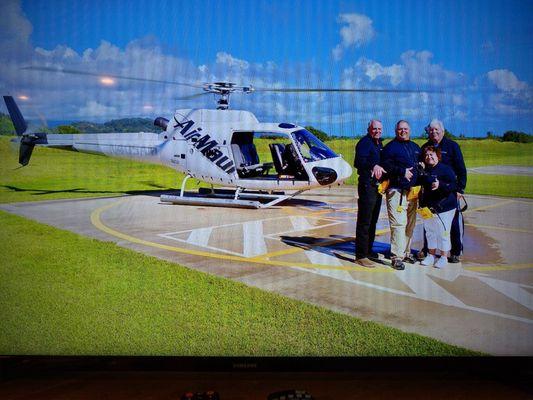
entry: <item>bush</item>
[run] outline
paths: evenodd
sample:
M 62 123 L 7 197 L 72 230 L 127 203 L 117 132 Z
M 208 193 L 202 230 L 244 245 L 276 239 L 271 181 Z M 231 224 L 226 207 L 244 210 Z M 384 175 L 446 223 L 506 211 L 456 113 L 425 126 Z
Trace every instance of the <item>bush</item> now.
M 529 143 L 533 142 L 533 136 L 529 134 L 523 132 L 511 131 L 506 131 L 502 137 L 502 141 L 512 142 L 523 143 Z
M 80 130 L 75 127 L 71 125 L 60 125 L 56 127 L 56 132 L 60 134 L 71 134 L 80 133 Z
M 320 140 L 323 142 L 324 142 L 330 139 L 329 135 L 326 133 L 322 131 L 311 126 L 306 126 L 305 129 L 312 133 L 315 136 Z

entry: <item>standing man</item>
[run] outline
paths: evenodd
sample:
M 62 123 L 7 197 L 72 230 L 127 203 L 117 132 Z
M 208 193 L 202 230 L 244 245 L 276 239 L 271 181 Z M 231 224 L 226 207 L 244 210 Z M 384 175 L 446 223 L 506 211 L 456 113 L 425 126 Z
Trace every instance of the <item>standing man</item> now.
M 414 263 L 414 258 L 411 254 L 410 247 L 412 237 L 416 222 L 417 199 L 408 200 L 407 195 L 411 187 L 415 186 L 418 175 L 417 166 L 421 151 L 420 147 L 410 140 L 410 127 L 407 121 L 401 120 L 396 123 L 395 130 L 395 138 L 384 147 L 382 154 L 382 167 L 386 170 L 390 182 L 386 195 L 387 209 L 391 233 L 391 254 L 392 268 L 402 271 L 405 267 L 403 261 Z
M 459 210 L 459 200 L 463 196 L 467 180 L 467 172 L 462 153 L 458 144 L 454 141 L 443 136 L 445 132 L 443 123 L 437 119 L 433 119 L 427 127 L 429 138 L 428 142 L 423 145 L 422 149 L 430 145 L 437 149 L 440 149 L 442 159 L 441 162 L 451 167 L 457 177 L 457 193 L 456 191 L 457 205 L 455 215 L 451 225 L 450 237 L 452 246 L 448 261 L 452 263 L 459 263 L 463 248 L 462 239 L 463 235 L 464 225 L 461 212 Z M 425 244 L 423 252 L 427 253 Z
M 369 122 L 367 130 L 367 135 L 360 140 L 356 145 L 354 166 L 356 167 L 359 176 L 358 181 L 358 204 L 356 234 L 356 263 L 365 267 L 372 268 L 377 265 L 368 258 L 373 255 L 372 248 L 375 236 L 376 226 L 379 215 L 382 200 L 378 190 L 378 181 L 386 171 L 379 165 L 380 159 L 380 154 L 383 148 L 381 137 L 382 133 L 382 122 L 374 119 Z

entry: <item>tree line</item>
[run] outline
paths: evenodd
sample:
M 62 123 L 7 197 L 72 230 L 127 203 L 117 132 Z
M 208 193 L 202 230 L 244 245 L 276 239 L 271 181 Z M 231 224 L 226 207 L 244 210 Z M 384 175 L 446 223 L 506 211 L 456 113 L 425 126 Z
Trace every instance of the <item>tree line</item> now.
M 54 128 L 41 127 L 37 130 L 48 133 L 66 134 L 87 133 L 120 132 L 160 132 L 159 128 L 153 125 L 153 120 L 148 118 L 123 118 L 102 123 L 98 123 L 85 121 L 76 122 L 66 125 L 60 125 Z M 523 132 L 510 130 L 505 132 L 502 136 L 498 136 L 488 131 L 485 138 L 506 142 L 530 143 L 533 142 L 533 135 Z M 0 112 L 0 135 L 15 135 L 16 133 L 10 117 L 6 114 Z M 324 142 L 337 139 L 346 139 L 349 137 L 331 135 L 323 131 L 312 126 L 306 126 L 305 129 L 312 133 L 320 140 Z M 457 136 L 445 129 L 445 136 L 452 139 L 470 139 L 461 134 Z M 425 135 L 421 135 L 420 138 L 425 138 Z M 364 136 L 360 134 L 358 137 Z

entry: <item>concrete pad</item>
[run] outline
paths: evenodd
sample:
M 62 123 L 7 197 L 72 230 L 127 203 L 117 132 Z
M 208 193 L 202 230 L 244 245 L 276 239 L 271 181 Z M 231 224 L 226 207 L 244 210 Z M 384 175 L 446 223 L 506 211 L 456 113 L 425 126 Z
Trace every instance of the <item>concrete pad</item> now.
M 0 208 L 60 228 L 103 240 L 113 241 L 125 247 L 263 289 L 351 315 L 428 336 L 471 349 L 498 355 L 533 355 L 533 262 L 531 254 L 533 201 L 486 196 L 467 196 L 469 208 L 465 213 L 465 254 L 462 264 L 451 264 L 443 270 L 408 264 L 404 271 L 393 271 L 388 260 L 382 259 L 382 267 L 367 270 L 354 264 L 356 201 L 354 188 L 342 187 L 310 192 L 274 208 L 261 210 L 233 209 L 161 204 L 158 196 L 145 195 L 105 198 L 5 204 Z M 375 248 L 382 254 L 388 251 L 389 235 L 385 207 L 383 206 L 378 226 Z M 419 220 L 413 242 L 414 250 L 422 245 L 422 228 Z
M 516 175 L 533 176 L 533 167 L 523 166 L 513 166 L 496 165 L 492 166 L 488 166 L 469 168 L 468 169 L 469 172 L 482 174 L 501 175 Z

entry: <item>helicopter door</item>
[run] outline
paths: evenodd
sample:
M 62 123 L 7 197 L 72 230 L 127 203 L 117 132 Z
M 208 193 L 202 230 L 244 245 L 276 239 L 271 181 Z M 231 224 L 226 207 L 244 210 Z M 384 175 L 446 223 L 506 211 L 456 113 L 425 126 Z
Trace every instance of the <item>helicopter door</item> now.
M 307 180 L 309 179 L 308 175 L 298 154 L 292 143 L 286 145 L 283 154 L 283 159 L 287 165 L 287 170 L 290 174 L 295 176 L 296 179 L 301 180 Z
M 254 132 L 235 132 L 232 138 L 231 147 L 237 172 L 240 178 L 254 178 L 267 175 L 269 170 L 272 166 L 272 163 L 260 163 L 259 156 L 256 147 L 253 142 Z
M 298 155 L 296 152 L 292 143 L 287 144 L 279 143 L 271 143 L 269 146 L 271 153 L 274 166 L 279 178 L 303 180 L 308 180 L 308 176 Z
M 190 156 L 187 147 L 187 143 L 184 139 L 178 140 L 172 141 L 172 155 L 170 160 L 172 164 L 176 165 L 182 170 L 187 170 L 187 160 Z

